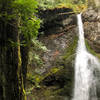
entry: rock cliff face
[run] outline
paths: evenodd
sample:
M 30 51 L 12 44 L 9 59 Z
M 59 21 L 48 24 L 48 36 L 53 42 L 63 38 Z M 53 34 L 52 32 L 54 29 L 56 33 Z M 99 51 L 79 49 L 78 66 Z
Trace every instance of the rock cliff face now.
M 70 38 L 66 38 L 71 40 L 72 37 L 73 36 L 77 36 L 77 32 L 78 34 L 76 27 L 77 29 L 77 24 L 76 15 L 74 14 L 70 14 L 71 10 L 72 11 L 71 9 L 64 8 L 60 9 L 50 10 L 45 11 L 40 14 L 41 18 L 45 19 L 44 20 L 44 24 L 40 31 L 45 33 L 45 36 L 50 36 L 48 37 L 52 36 L 54 39 L 54 34 L 56 39 L 58 34 L 58 38 L 64 35 L 65 33 L 67 37 L 68 37 L 68 33 L 70 35 L 73 35 L 69 37 Z M 86 38 L 90 44 L 91 47 L 95 52 L 100 53 L 100 26 L 100 20 L 99 9 L 90 7 L 90 8 L 86 10 L 88 11 L 83 12 L 82 16 L 83 18 L 84 27 L 85 35 Z M 70 43 L 63 42 L 66 43 L 67 45 Z M 60 45 L 59 47 L 61 47 Z
M 92 9 L 92 7 L 90 8 L 85 12 L 83 14 L 84 27 L 86 39 L 88 40 L 89 44 L 93 50 L 97 53 L 100 53 L 100 19 L 99 10 L 97 9 Z
M 46 88 L 40 88 L 40 90 L 38 90 L 34 91 L 38 93 L 38 96 L 36 100 L 45 100 L 69 100 L 72 98 L 73 92 L 74 74 L 74 65 L 75 51 L 77 46 L 78 34 L 77 23 L 76 14 L 69 12 L 72 12 L 72 10 L 68 8 L 60 8 L 58 9 L 50 10 L 40 11 L 39 15 L 43 20 L 44 23 L 41 26 L 40 30 L 39 40 L 43 42 L 46 46 L 48 50 L 49 51 L 41 55 L 44 62 L 44 71 L 42 71 L 43 75 L 44 73 L 48 74 L 48 71 L 49 73 L 51 69 L 51 74 L 47 75 L 46 76 L 39 84 Z M 91 6 L 87 11 L 83 12 L 82 16 L 83 20 L 85 35 L 85 37 L 91 49 L 92 50 L 99 55 L 100 55 L 100 28 L 99 30 L 100 17 L 98 14 L 98 9 L 93 9 Z M 53 70 L 56 73 L 52 73 Z M 42 91 L 42 95 L 41 93 Z
M 75 14 L 71 14 L 69 13 L 73 11 L 70 9 L 65 8 L 61 8 L 59 9 L 43 11 L 40 15 L 42 19 L 43 17 L 44 22 L 43 26 L 40 30 L 40 33 L 44 32 L 44 35 L 39 38 L 46 46 L 47 47 L 49 51 L 43 55 L 43 58 L 46 63 L 45 65 L 48 69 L 49 66 L 49 68 L 55 66 L 55 61 L 59 59 L 60 61 L 62 58 L 62 56 L 64 56 L 67 49 L 66 48 L 70 47 L 70 46 L 76 37 L 77 35 L 76 17 Z
M 57 57 L 57 59 L 63 54 L 64 54 L 65 49 L 68 48 L 74 39 L 78 34 L 77 27 L 77 22 L 76 15 L 74 14 L 70 14 L 68 13 L 72 11 L 71 9 L 63 8 L 61 9 L 49 10 L 42 12 L 43 13 L 39 15 L 44 19 L 44 24 L 42 28 L 41 27 L 40 32 L 44 32 L 44 35 L 42 39 L 40 36 L 40 40 L 46 45 L 49 50 L 50 51 L 46 54 L 44 54 L 44 60 L 46 61 L 46 65 L 48 61 L 48 65 L 45 66 L 52 66 L 51 62 L 52 64 Z M 91 6 L 89 9 L 82 14 L 84 26 L 85 35 L 87 42 L 88 40 L 89 45 L 93 51 L 97 52 L 95 53 L 100 53 L 100 27 L 99 25 L 100 21 L 100 17 L 98 13 L 98 9 L 93 9 Z
M 39 37 L 40 41 L 42 41 L 47 47 L 49 51 L 47 53 L 43 54 L 43 59 L 45 63 L 45 67 L 47 70 L 53 67 L 57 67 L 64 66 L 64 69 L 70 73 L 65 74 L 66 76 L 66 80 L 68 81 L 63 81 L 67 84 L 62 84 L 63 86 L 64 91 L 69 91 L 70 89 L 70 92 L 64 92 L 66 93 L 61 95 L 67 96 L 70 99 L 72 95 L 72 90 L 74 79 L 73 81 L 74 73 L 74 68 L 73 66 L 74 64 L 75 50 L 77 46 L 77 41 L 75 45 L 75 40 L 77 40 L 78 31 L 77 28 L 77 23 L 76 14 L 70 13 L 73 10 L 65 8 L 60 9 L 62 8 L 58 9 L 52 10 L 47 10 L 40 13 L 41 18 L 43 18 L 44 22 L 43 27 L 41 27 L 40 31 L 41 33 L 44 32 L 44 35 Z M 85 37 L 91 49 L 99 55 L 100 51 L 100 28 L 99 30 L 100 17 L 98 13 L 98 9 L 95 9 L 91 7 L 90 8 L 86 10 L 88 11 L 83 12 L 82 16 L 83 20 L 85 35 Z M 50 77 L 46 77 L 48 78 L 44 79 L 44 84 L 45 82 L 45 81 L 49 83 L 49 82 L 53 82 L 52 77 L 50 80 Z M 54 74 L 54 77 L 58 77 L 60 75 L 56 76 Z M 61 78 L 60 76 L 58 80 Z M 69 81 L 67 79 L 68 77 Z M 66 87 L 68 88 L 65 88 Z
M 73 85 L 74 73 L 74 69 L 73 64 L 74 66 L 75 49 L 77 45 L 77 33 L 76 17 L 74 13 L 69 13 L 73 11 L 72 10 L 68 8 L 58 8 L 60 9 L 51 10 L 47 10 L 40 13 L 40 17 L 43 18 L 44 22 L 44 23 L 40 30 L 40 33 L 43 33 L 44 31 L 44 35 L 41 35 L 39 36 L 39 40 L 43 42 L 46 46 L 48 50 L 48 52 L 43 54 L 42 56 L 43 60 L 45 63 L 44 67 L 46 70 L 47 73 L 50 69 L 57 68 L 57 69 L 62 68 L 61 70 L 56 72 L 55 74 L 51 74 L 51 75 L 46 77 L 41 83 L 42 84 L 50 88 L 50 87 L 55 86 L 55 88 L 51 94 L 47 97 L 50 98 L 52 95 L 53 97 L 53 98 L 49 100 L 64 100 L 65 98 L 69 100 L 72 96 Z M 52 89 L 51 90 L 52 92 Z

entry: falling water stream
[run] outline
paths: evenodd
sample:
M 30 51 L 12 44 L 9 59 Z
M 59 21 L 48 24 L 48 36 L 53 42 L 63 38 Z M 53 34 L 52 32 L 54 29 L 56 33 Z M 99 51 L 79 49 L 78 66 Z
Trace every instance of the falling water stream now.
M 94 74 L 94 72 L 97 67 L 98 70 L 99 68 L 100 70 L 99 65 L 100 67 L 99 60 L 87 51 L 85 44 L 84 34 L 83 25 L 82 21 L 81 14 L 78 14 L 77 17 L 78 23 L 79 35 L 78 46 L 76 52 L 75 67 L 75 80 L 74 91 L 74 95 L 72 100 L 99 100 L 97 99 L 96 88 L 96 84 L 97 80 Z

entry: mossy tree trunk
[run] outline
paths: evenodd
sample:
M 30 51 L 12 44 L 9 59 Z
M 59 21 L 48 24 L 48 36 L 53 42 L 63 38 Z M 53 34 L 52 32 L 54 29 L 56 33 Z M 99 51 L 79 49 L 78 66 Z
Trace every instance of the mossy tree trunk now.
M 26 76 L 27 72 L 28 58 L 29 48 L 30 46 L 26 43 L 28 42 L 24 43 L 27 45 L 25 46 L 21 46 L 20 50 L 21 48 L 21 53 L 22 67 L 22 74 L 23 76 L 24 88 L 27 86 L 25 86 L 26 84 Z M 26 38 L 22 35 L 20 35 L 20 38 L 21 42 L 26 41 L 28 40 L 26 39 L 24 39 Z
M 19 40 L 19 34 L 18 27 L 19 23 L 18 23 L 19 18 L 13 19 L 12 19 L 8 21 L 6 16 L 2 16 L 0 19 L 0 100 L 25 100 L 25 95 L 23 79 L 22 74 L 21 62 L 20 49 L 20 45 L 18 45 L 20 41 Z M 10 8 L 10 4 L 12 0 L 8 1 L 10 0 L 2 0 L 1 4 L 0 5 L 2 5 L 2 8 L 0 8 L 1 15 L 3 13 L 7 13 L 7 17 L 12 12 L 14 11 L 12 9 L 8 9 Z

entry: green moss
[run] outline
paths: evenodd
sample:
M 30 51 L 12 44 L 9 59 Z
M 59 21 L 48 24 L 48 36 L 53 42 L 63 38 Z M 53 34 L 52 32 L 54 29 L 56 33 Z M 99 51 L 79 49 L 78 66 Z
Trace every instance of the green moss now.
M 27 73 L 27 79 L 31 81 L 31 82 L 35 84 L 36 87 L 41 87 L 39 85 L 41 81 L 45 79 L 47 77 L 53 74 L 55 74 L 61 70 L 62 68 L 63 70 L 63 66 L 59 66 L 61 67 L 54 67 L 49 70 L 49 72 L 47 72 L 47 73 L 43 75 L 35 74 L 34 75 Z
M 69 59 L 69 58 L 75 54 L 75 52 L 77 45 L 78 38 L 76 36 L 73 41 L 69 47 L 69 49 L 68 47 L 64 56 L 63 55 L 63 60 Z
M 71 44 L 67 49 L 65 52 L 65 55 L 61 58 L 63 59 L 58 59 L 55 61 L 56 65 L 55 66 L 57 67 L 52 67 L 52 68 L 48 70 L 48 72 L 42 75 L 34 74 L 33 76 L 33 72 L 30 76 L 30 74 L 26 75 L 29 77 L 27 78 L 31 80 L 35 83 L 34 88 L 34 89 L 32 88 L 33 90 L 37 87 L 39 86 L 41 87 L 39 87 L 42 92 L 44 96 L 44 97 L 48 98 L 46 100 L 50 99 L 48 97 L 52 96 L 56 97 L 54 96 L 66 96 L 66 95 L 70 97 L 72 91 L 73 81 L 74 72 L 73 69 L 72 65 L 71 61 L 72 62 L 72 58 L 71 58 L 75 53 L 77 45 L 78 38 L 75 36 L 73 40 L 70 44 Z M 50 86 L 45 87 L 46 86 L 45 83 L 49 84 Z M 66 64 L 65 64 L 67 59 L 68 60 L 70 61 Z M 45 88 L 46 89 L 43 89 L 43 85 Z M 71 59 L 69 59 L 70 57 Z
M 63 57 L 64 60 L 68 60 L 66 59 L 70 60 L 68 59 L 73 56 L 75 53 L 75 52 L 77 45 L 78 38 L 76 36 L 75 38 L 69 47 L 66 51 L 65 55 Z M 88 40 L 85 39 L 86 48 L 87 48 L 89 52 L 100 59 L 100 54 L 98 54 L 94 51 L 92 49 L 89 45 Z
M 85 39 L 85 42 L 87 50 L 92 54 L 100 59 L 100 55 L 98 54 L 94 51 L 92 49 L 89 45 L 88 40 Z
M 44 91 L 44 95 L 49 97 L 52 93 L 52 89 L 48 89 Z
M 46 10 L 44 9 L 49 9 L 62 8 L 68 8 L 73 9 L 74 14 L 75 13 L 78 13 L 84 11 L 87 7 L 87 1 L 83 2 L 81 1 L 80 3 L 80 1 L 76 3 L 73 2 L 73 0 L 72 1 L 70 0 L 59 0 L 61 1 L 57 0 L 52 0 L 54 1 L 48 0 L 44 0 L 46 1 L 40 0 L 36 0 L 41 3 L 39 5 L 42 9 Z
M 19 88 L 20 93 L 22 93 L 22 96 L 23 100 L 26 100 L 26 92 L 24 88 L 23 77 L 21 72 L 20 74 L 22 62 L 21 59 L 21 57 L 20 46 L 18 46 L 18 67 L 17 74 L 18 80 L 20 85 Z M 18 42 L 19 44 L 19 39 Z M 20 84 L 20 83 L 21 83 L 22 84 Z

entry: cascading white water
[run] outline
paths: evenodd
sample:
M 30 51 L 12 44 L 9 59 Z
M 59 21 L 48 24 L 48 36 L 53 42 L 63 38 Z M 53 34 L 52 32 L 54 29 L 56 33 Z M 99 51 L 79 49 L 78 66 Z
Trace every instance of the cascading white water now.
M 72 100 L 97 100 L 96 89 L 96 81 L 97 81 L 95 76 L 94 73 L 95 69 L 99 69 L 100 63 L 99 65 L 99 60 L 87 51 L 85 44 L 84 34 L 83 25 L 82 21 L 81 14 L 78 14 L 77 17 L 78 22 L 79 34 L 79 38 L 78 45 L 76 53 L 75 66 L 75 80 L 74 91 L 74 95 Z

